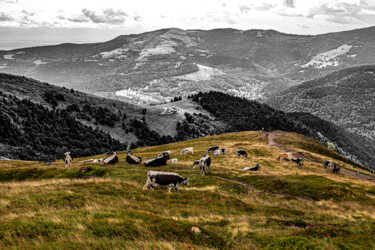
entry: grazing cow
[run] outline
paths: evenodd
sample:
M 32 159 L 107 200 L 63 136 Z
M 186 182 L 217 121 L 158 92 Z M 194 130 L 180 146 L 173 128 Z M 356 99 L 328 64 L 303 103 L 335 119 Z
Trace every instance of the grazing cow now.
M 221 149 L 221 154 L 224 155 L 228 154 L 227 153 L 227 148 L 221 148 L 220 151 Z
M 165 155 L 160 157 L 160 156 L 156 158 L 152 158 L 145 161 L 144 164 L 146 167 L 153 166 L 153 167 L 162 166 L 167 164 L 167 160 L 171 159 L 169 154 L 165 154 Z
M 290 153 L 281 153 L 277 158 L 277 160 L 281 160 L 284 159 L 290 161 L 292 160 L 292 154 Z
M 178 163 L 178 159 L 177 158 L 173 158 L 171 161 L 172 164 L 177 164 Z
M 242 170 L 249 171 L 256 171 L 260 170 L 261 166 L 258 164 L 254 167 L 246 167 Z
M 155 186 L 169 186 L 169 193 L 171 190 L 172 185 L 178 193 L 179 192 L 178 185 L 185 185 L 189 187 L 190 185 L 186 176 L 185 178 L 175 173 L 169 172 L 165 172 L 149 171 L 147 175 L 147 179 L 146 184 L 145 184 L 143 189 L 151 188 L 153 191 Z
M 165 151 L 160 153 L 158 156 L 159 157 L 166 156 L 164 155 L 169 155 L 169 160 L 171 155 L 171 150 L 167 151 Z
M 126 159 L 126 162 L 130 164 L 140 164 L 142 161 L 141 157 L 137 157 L 133 155 L 131 154 L 133 153 L 128 152 Z
M 332 172 L 335 173 L 339 174 L 340 172 L 341 167 L 340 166 L 339 164 L 334 164 Z
M 198 165 L 199 167 L 200 161 L 201 160 L 197 160 L 195 161 L 194 161 L 193 165 L 193 169 L 197 167 Z
M 331 169 L 329 168 L 333 167 L 333 162 L 329 160 L 327 160 L 324 165 L 325 170 L 326 168 Z
M 247 159 L 247 152 L 244 150 L 237 150 L 237 156 L 240 158 L 242 155 L 245 159 L 245 156 Z
M 219 146 L 217 145 L 215 146 L 213 146 L 209 148 L 206 152 L 208 155 L 209 152 L 213 152 L 218 149 L 219 149 Z
M 105 165 L 110 164 L 114 164 L 118 162 L 119 160 L 117 156 L 117 152 L 114 152 L 113 155 L 108 157 L 104 159 L 102 164 Z
M 193 154 L 194 154 L 193 147 L 188 147 L 190 148 L 184 148 L 181 153 L 182 154 L 186 154 L 190 152 Z
M 301 168 L 303 167 L 304 161 L 302 158 L 298 158 L 296 159 L 292 158 L 292 161 L 297 163 L 298 167 Z
M 221 155 L 221 151 L 222 150 L 218 149 L 214 151 L 214 157 L 219 156 Z
M 212 166 L 211 162 L 211 158 L 210 158 L 209 154 L 206 154 L 205 156 L 201 158 L 199 163 L 200 171 L 201 175 L 204 176 L 205 176 L 206 172 L 206 170 L 209 174 L 210 170 L 211 165 Z
M 65 155 L 66 156 L 64 162 L 65 160 L 65 167 L 68 168 L 69 166 L 69 169 L 72 165 L 72 157 L 70 156 L 70 152 L 66 152 Z

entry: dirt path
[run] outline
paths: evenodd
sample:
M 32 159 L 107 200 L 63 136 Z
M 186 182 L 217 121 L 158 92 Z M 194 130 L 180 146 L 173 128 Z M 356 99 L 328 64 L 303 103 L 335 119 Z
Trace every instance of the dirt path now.
M 309 159 L 303 156 L 299 153 L 295 151 L 290 151 L 285 149 L 278 143 L 277 143 L 276 139 L 284 136 L 286 132 L 270 133 L 263 132 L 263 135 L 267 137 L 268 135 L 268 146 L 273 147 L 277 147 L 281 149 L 283 151 L 287 153 L 292 153 L 293 156 L 303 158 L 304 160 L 313 162 L 323 166 L 323 164 L 319 162 Z M 344 174 L 351 177 L 364 180 L 375 182 L 375 179 L 371 176 L 369 176 L 349 170 L 342 167 L 340 171 L 340 173 Z

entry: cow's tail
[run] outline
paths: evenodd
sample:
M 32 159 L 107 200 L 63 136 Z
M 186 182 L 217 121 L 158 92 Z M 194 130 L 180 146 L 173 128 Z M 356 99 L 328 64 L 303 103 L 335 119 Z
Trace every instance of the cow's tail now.
M 148 173 L 147 178 L 147 180 L 145 186 L 144 184 L 143 190 L 145 190 L 149 189 L 149 188 L 151 184 L 151 179 Z

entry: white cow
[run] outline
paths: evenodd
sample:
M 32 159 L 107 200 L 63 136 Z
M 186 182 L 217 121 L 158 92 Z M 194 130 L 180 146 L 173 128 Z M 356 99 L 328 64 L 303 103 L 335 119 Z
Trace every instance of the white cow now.
M 177 164 L 178 163 L 178 159 L 177 158 L 173 158 L 171 161 L 171 164 Z
M 184 148 L 181 153 L 182 154 L 187 154 L 188 152 L 192 152 L 190 153 L 194 154 L 193 147 L 188 147 L 190 148 Z
M 68 168 L 69 166 L 69 169 L 72 165 L 72 159 L 70 155 L 70 152 L 66 152 L 65 155 L 66 156 L 64 162 L 65 160 L 65 167 Z
M 214 157 L 219 156 L 221 155 L 221 151 L 222 150 L 218 149 L 214 151 Z

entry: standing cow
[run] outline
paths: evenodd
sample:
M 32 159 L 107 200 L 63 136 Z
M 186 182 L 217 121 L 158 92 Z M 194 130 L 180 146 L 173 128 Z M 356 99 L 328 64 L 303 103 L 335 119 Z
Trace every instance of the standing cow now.
M 190 148 L 184 148 L 181 153 L 182 154 L 184 155 L 190 152 L 190 153 L 194 154 L 193 147 L 188 147 Z
M 145 184 L 143 189 L 151 188 L 153 191 L 155 186 L 169 186 L 169 192 L 171 191 L 171 187 L 174 187 L 177 192 L 180 192 L 178 188 L 178 185 L 184 185 L 189 187 L 190 185 L 187 177 L 183 177 L 179 175 L 176 173 L 169 172 L 165 172 L 149 171 L 147 174 L 147 179 L 146 184 Z
M 199 163 L 200 171 L 201 175 L 204 176 L 205 176 L 207 170 L 208 174 L 210 172 L 210 168 L 212 165 L 211 159 L 209 155 L 207 153 L 205 156 L 201 158 Z
M 247 152 L 244 150 L 237 150 L 237 156 L 240 158 L 242 155 L 245 159 L 245 156 L 247 159 Z
M 326 168 L 331 169 L 333 166 L 333 162 L 329 160 L 327 160 L 324 165 L 325 170 Z
M 341 167 L 340 166 L 339 164 L 334 164 L 332 172 L 335 173 L 339 174 L 340 172 Z
M 219 156 L 221 155 L 221 151 L 222 150 L 218 149 L 214 151 L 214 157 Z
M 304 167 L 303 166 L 304 160 L 302 158 L 298 158 L 296 159 L 292 158 L 292 161 L 297 163 L 297 166 L 300 168 Z
M 70 152 L 66 152 L 65 155 L 66 156 L 64 161 L 65 163 L 65 167 L 68 168 L 69 166 L 69 169 L 72 165 L 72 157 L 70 156 Z

